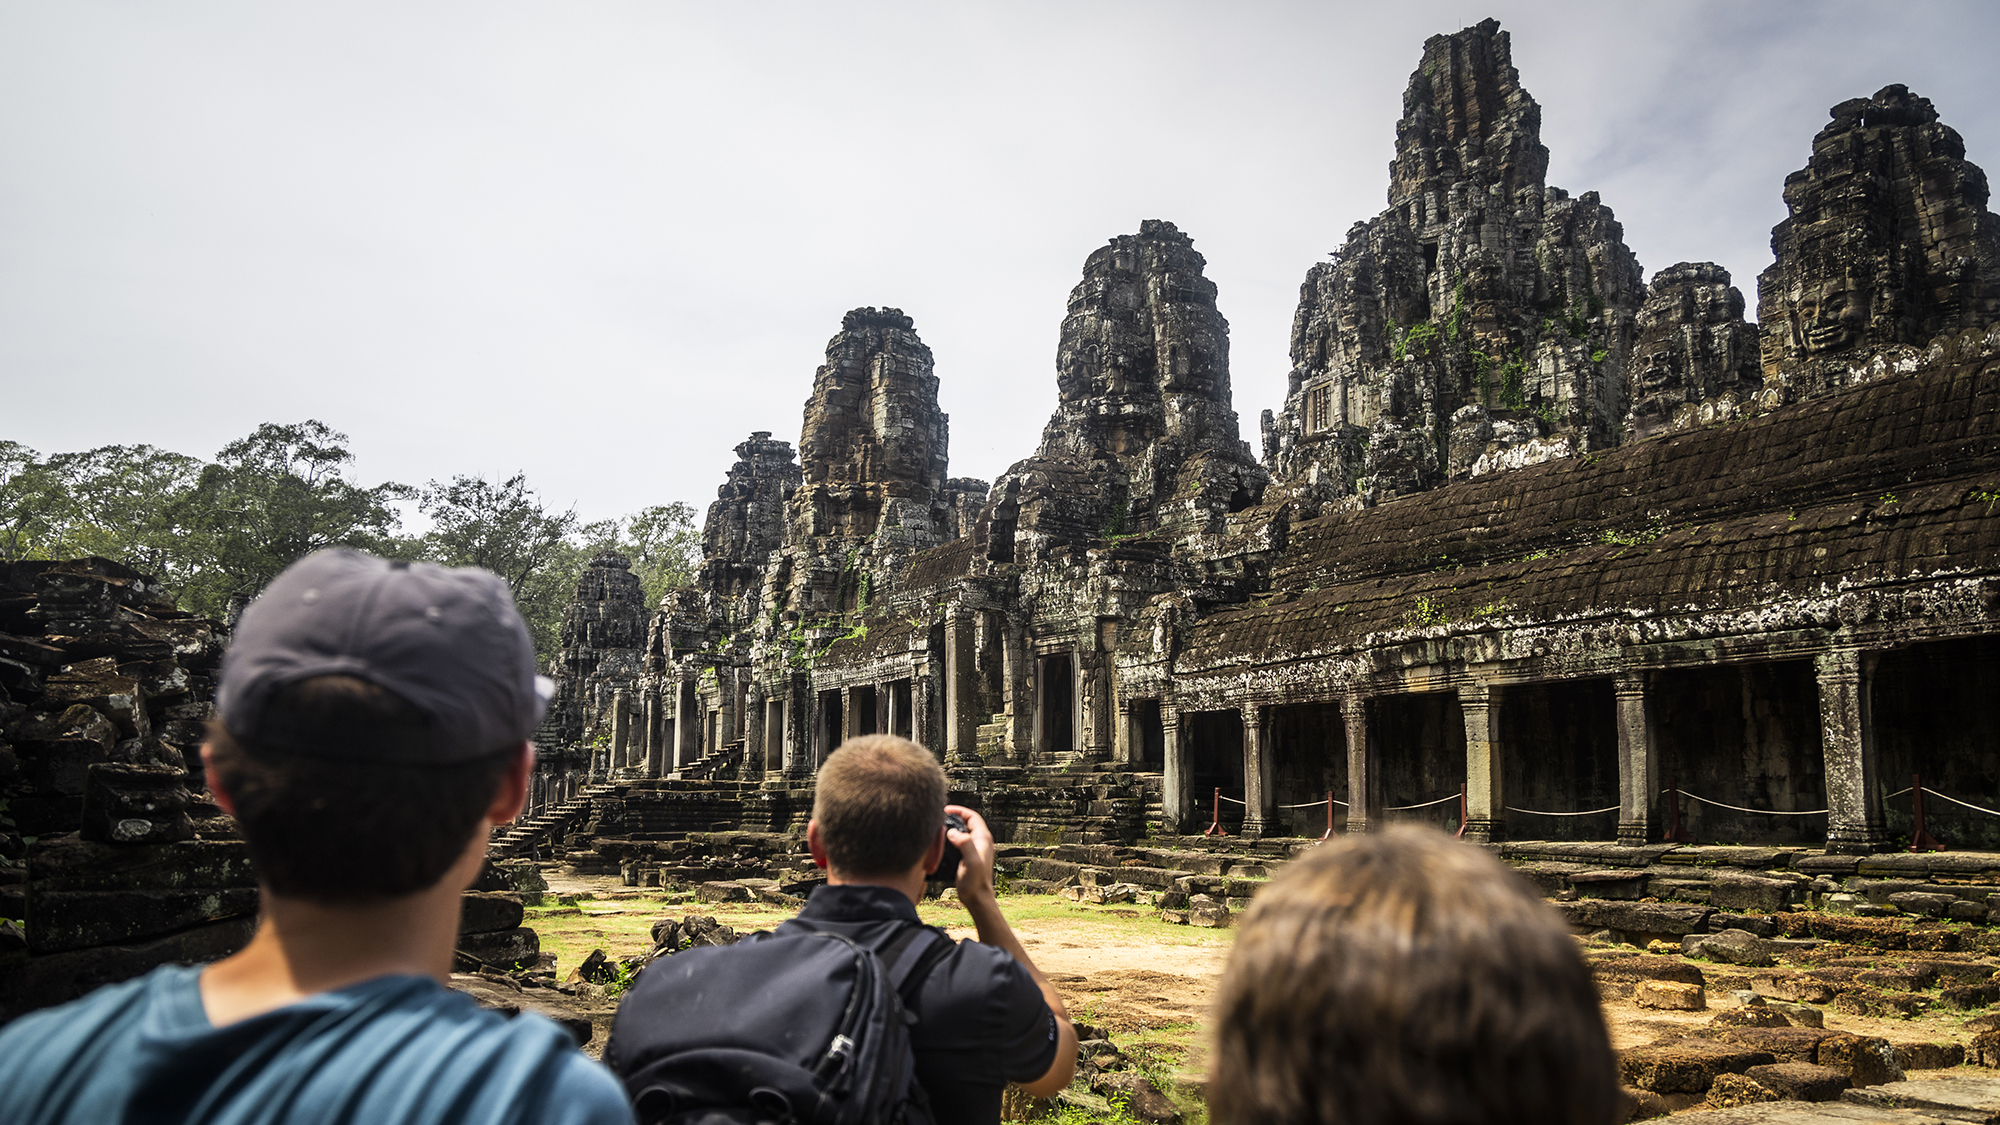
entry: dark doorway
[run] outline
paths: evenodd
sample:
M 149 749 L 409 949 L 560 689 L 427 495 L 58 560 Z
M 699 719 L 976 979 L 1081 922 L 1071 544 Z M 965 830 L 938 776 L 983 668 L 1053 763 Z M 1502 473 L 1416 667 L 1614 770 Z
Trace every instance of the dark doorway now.
M 1266 713 L 1265 737 L 1270 740 L 1273 780 L 1274 826 L 1268 834 L 1320 838 L 1327 826 L 1326 796 L 1330 790 L 1335 800 L 1345 802 L 1348 797 L 1345 724 L 1339 706 L 1331 702 L 1272 706 Z M 1346 809 L 1334 806 L 1336 832 L 1344 825 Z M 1287 809 L 1285 805 L 1306 806 Z
M 769 771 L 780 771 L 783 767 L 784 725 L 785 709 L 783 699 L 772 699 L 765 702 L 765 719 L 763 732 L 765 769 Z
M 814 734 L 816 763 L 823 763 L 843 738 L 841 693 L 837 690 L 820 691 Z
M 1654 717 L 1662 798 L 1655 822 L 1670 826 L 1674 815 L 1666 800 L 1665 786 L 1676 780 L 1682 791 L 1728 805 L 1779 812 L 1826 809 L 1817 679 L 1809 661 L 1789 661 L 1668 670 L 1655 675 L 1649 699 Z M 1827 817 L 1744 813 L 1682 797 L 1681 821 L 1700 843 L 1751 844 L 1823 844 Z
M 2000 810 L 2000 707 L 2000 637 L 1979 637 L 1920 644 L 1881 654 L 1873 681 L 1872 704 L 1879 781 L 1889 833 L 1907 842 L 1915 828 L 1913 795 L 1886 796 L 1912 786 L 1912 775 L 1920 775 L 1925 789 L 1926 833 L 1953 849 L 2000 850 L 2000 819 L 1967 809 L 1934 795 L 1940 793 L 1984 808 Z
M 1243 729 L 1240 711 L 1233 709 L 1185 713 L 1182 717 L 1188 773 L 1189 817 L 1181 829 L 1188 834 L 1198 833 L 1212 822 L 1216 789 L 1228 800 L 1220 801 L 1222 827 L 1232 835 L 1240 834 L 1244 818 Z
M 909 678 L 892 681 L 888 686 L 888 696 L 890 711 L 890 733 L 906 738 L 914 738 L 913 684 Z
M 1165 758 L 1164 727 L 1159 699 L 1138 699 L 1131 702 L 1130 709 L 1132 728 L 1128 735 L 1131 740 L 1132 765 L 1141 770 L 1156 772 L 1164 770 Z
M 852 709 L 855 736 L 880 733 L 878 706 L 878 694 L 874 685 L 860 685 L 851 689 L 851 699 L 849 705 Z
M 1066 652 L 1040 658 L 1038 662 L 1039 683 L 1036 698 L 1039 715 L 1038 752 L 1048 756 L 1067 755 L 1074 752 L 1075 688 L 1071 654 Z
M 1465 735 L 1462 711 L 1454 691 L 1382 696 L 1375 701 L 1375 736 L 1379 749 L 1374 767 L 1380 779 L 1376 787 L 1386 820 L 1418 820 L 1456 831 L 1460 822 L 1459 791 L 1465 780 Z
M 1504 813 L 1508 840 L 1615 840 L 1620 799 L 1615 697 L 1610 679 L 1587 679 L 1505 687 L 1497 691 L 1503 804 L 1553 814 L 1608 808 L 1612 811 L 1586 816 L 1558 816 Z

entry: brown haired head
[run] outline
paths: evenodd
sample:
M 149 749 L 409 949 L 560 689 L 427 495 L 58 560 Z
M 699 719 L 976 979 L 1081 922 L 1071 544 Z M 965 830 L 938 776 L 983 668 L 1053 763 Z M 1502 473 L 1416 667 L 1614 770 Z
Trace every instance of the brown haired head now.
M 432 737 L 431 720 L 394 693 L 352 676 L 332 674 L 287 684 L 273 692 L 266 726 L 281 720 L 289 734 L 282 750 L 235 736 L 219 719 L 210 722 L 206 751 L 216 783 L 228 797 L 260 881 L 277 895 L 330 905 L 370 903 L 419 892 L 434 886 L 466 851 L 510 768 L 520 760 L 521 744 L 500 747 L 470 760 L 434 764 L 422 756 Z
M 1562 1125 L 1602 1125 L 1615 1119 L 1616 1066 L 1591 975 L 1563 921 L 1528 885 L 1486 853 L 1428 828 L 1397 826 L 1315 849 L 1280 871 L 1248 910 L 1223 979 L 1215 1011 L 1216 1045 L 1209 1088 L 1213 1120 L 1224 1125 L 1459 1125 L 1531 1121 Z
M 907 739 L 888 735 L 868 735 L 846 741 L 829 756 L 817 774 L 813 815 L 831 867 L 842 876 L 868 878 L 901 875 L 921 861 L 943 827 L 947 785 L 944 772 L 932 752 Z

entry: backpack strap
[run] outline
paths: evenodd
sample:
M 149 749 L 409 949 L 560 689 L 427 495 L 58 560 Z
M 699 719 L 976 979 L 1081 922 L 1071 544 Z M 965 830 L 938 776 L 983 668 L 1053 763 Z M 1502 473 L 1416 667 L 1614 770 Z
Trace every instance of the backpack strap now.
M 936 965 L 953 952 L 956 946 L 942 930 L 928 925 L 906 926 L 894 939 L 879 951 L 878 956 L 887 970 L 888 982 L 898 994 L 906 1011 L 914 1018 L 916 997 L 923 983 Z

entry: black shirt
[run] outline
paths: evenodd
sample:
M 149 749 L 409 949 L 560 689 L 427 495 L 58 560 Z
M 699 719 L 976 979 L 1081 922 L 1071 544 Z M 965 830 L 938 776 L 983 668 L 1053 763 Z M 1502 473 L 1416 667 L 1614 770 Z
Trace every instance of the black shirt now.
M 917 995 L 918 1023 L 910 1029 L 917 1079 L 927 1092 L 938 1125 L 979 1125 L 1000 1122 L 1001 1091 L 1007 1082 L 1027 1082 L 1041 1077 L 1053 1063 L 1059 1040 L 1054 1016 L 1029 972 L 1004 950 L 967 939 L 934 966 Z M 799 916 L 785 926 L 838 934 L 878 952 L 906 927 L 922 923 L 908 896 L 892 888 L 864 885 L 824 885 L 814 890 Z

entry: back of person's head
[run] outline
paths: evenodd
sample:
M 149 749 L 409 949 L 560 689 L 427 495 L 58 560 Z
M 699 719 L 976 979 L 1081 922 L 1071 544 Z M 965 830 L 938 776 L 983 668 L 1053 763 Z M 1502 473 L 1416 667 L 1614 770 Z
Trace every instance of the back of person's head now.
M 209 761 L 234 810 L 259 878 L 273 894 L 329 904 L 361 904 L 407 895 L 432 887 L 465 853 L 547 702 L 549 682 L 535 675 L 533 646 L 503 581 L 483 571 L 391 562 L 345 550 L 319 552 L 287 568 L 244 613 L 223 666 L 208 744 Z
M 832 868 L 843 876 L 864 878 L 902 875 L 922 860 L 943 825 L 946 790 L 945 775 L 934 754 L 910 740 L 890 735 L 868 735 L 846 741 L 828 757 L 817 775 L 813 815 Z
M 1486 853 L 1428 828 L 1398 826 L 1319 847 L 1279 871 L 1245 916 L 1218 995 L 1210 1099 L 1213 1120 L 1224 1125 L 1473 1125 L 1531 1121 L 1556 1125 L 1603 1125 L 1614 1120 L 1618 1078 L 1596 988 L 1567 926 L 1527 883 Z

